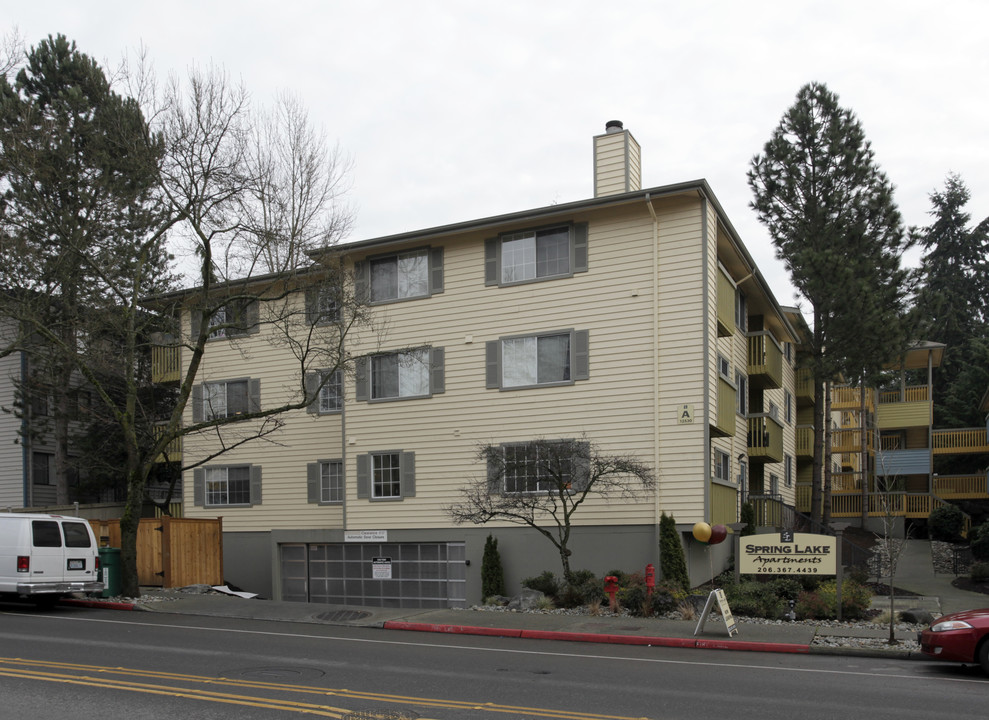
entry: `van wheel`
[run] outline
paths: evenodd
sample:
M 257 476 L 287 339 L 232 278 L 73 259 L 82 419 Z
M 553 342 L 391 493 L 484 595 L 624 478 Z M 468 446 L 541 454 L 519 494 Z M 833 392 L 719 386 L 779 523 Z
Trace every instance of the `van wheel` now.
M 55 595 L 46 595 L 44 596 L 40 596 L 35 599 L 35 604 L 38 610 L 45 611 L 52 611 L 58 602 L 59 597 Z

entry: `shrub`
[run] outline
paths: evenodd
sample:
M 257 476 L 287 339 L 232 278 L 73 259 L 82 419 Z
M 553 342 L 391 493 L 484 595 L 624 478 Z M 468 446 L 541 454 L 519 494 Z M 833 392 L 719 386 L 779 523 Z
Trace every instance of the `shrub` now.
M 673 583 L 686 590 L 690 587 L 689 578 L 680 534 L 676 529 L 676 524 L 674 518 L 663 513 L 660 520 L 660 567 L 663 579 Z
M 522 580 L 522 586 L 537 591 L 541 592 L 550 597 L 556 597 L 559 591 L 559 585 L 557 580 L 551 571 L 545 571 L 537 577 L 526 578 Z
M 773 583 L 754 580 L 745 580 L 736 585 L 732 584 L 723 588 L 733 613 L 739 615 L 772 619 L 780 618 L 786 610 L 787 603 L 776 592 L 776 588 Z
M 800 593 L 795 604 L 795 612 L 798 619 L 824 619 L 835 616 L 833 608 L 829 607 L 827 603 L 817 592 L 804 590 Z
M 989 522 L 980 525 L 975 528 L 969 533 L 969 537 L 972 554 L 974 559 L 982 561 L 989 560 Z
M 827 619 L 837 617 L 837 581 L 829 580 L 821 583 L 817 590 L 813 592 L 803 591 L 798 597 L 795 609 L 799 619 Z M 859 619 L 864 617 L 871 605 L 872 593 L 869 588 L 851 580 L 844 580 L 842 587 L 842 619 Z
M 603 581 L 596 578 L 592 571 L 585 570 L 579 570 L 571 573 L 570 582 L 562 584 L 557 592 L 558 604 L 562 607 L 576 607 L 590 604 L 594 602 L 601 602 L 605 597 L 603 586 Z
M 960 538 L 964 525 L 964 516 L 960 508 L 952 504 L 947 504 L 934 509 L 930 514 L 928 520 L 928 526 L 931 540 L 956 543 Z
M 489 534 L 486 540 L 482 558 L 481 578 L 482 588 L 482 597 L 500 596 L 505 594 L 504 572 L 498 548 L 498 541 Z
M 989 562 L 975 562 L 970 569 L 970 577 L 973 582 L 985 582 L 989 581 Z
M 740 537 L 756 534 L 755 519 L 755 511 L 752 502 L 745 502 L 740 509 L 739 518 L 740 522 L 746 523 L 746 527 L 741 530 Z
M 771 584 L 776 594 L 784 601 L 796 600 L 803 589 L 799 580 L 795 577 L 778 577 L 772 579 Z
M 648 607 L 651 612 L 651 604 L 647 607 L 647 592 L 644 582 L 618 588 L 617 598 L 620 606 L 635 615 L 643 615 L 643 609 Z

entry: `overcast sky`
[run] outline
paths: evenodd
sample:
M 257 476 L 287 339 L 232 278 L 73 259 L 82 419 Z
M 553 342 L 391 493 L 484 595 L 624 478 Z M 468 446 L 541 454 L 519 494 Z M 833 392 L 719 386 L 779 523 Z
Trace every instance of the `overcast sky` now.
M 329 136 L 354 160 L 350 198 L 358 212 L 353 241 L 587 198 L 592 196 L 592 140 L 611 118 L 623 121 L 642 146 L 643 188 L 706 178 L 782 304 L 794 304 L 793 290 L 766 233 L 750 209 L 746 170 L 804 83 L 824 81 L 859 118 L 882 166 L 897 188 L 896 200 L 908 225 L 926 225 L 930 191 L 942 187 L 947 172 L 958 172 L 973 192 L 969 210 L 977 220 L 989 214 L 989 49 L 986 42 L 989 6 L 985 0 L 826 0 L 668 2 L 664 0 L 611 2 L 568 0 L 296 2 L 173 0 L 164 4 L 91 0 L 0 2 L 0 22 L 5 32 L 16 26 L 31 45 L 48 34 L 65 33 L 85 53 L 111 64 L 143 42 L 160 74 L 210 62 L 222 65 L 263 103 L 284 88 L 297 94 Z

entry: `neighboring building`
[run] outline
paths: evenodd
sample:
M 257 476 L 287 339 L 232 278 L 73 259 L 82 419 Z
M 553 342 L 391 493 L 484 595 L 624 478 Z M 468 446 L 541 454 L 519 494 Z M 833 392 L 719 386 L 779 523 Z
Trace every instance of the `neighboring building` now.
M 634 502 L 591 500 L 578 513 L 572 546 L 574 569 L 636 571 L 658 561 L 658 524 L 662 512 L 674 516 L 687 544 L 693 578 L 710 576 L 709 551 L 720 567 L 729 546 L 702 547 L 688 538 L 694 522 L 735 523 L 742 495 L 748 491 L 774 494 L 791 507 L 795 500 L 795 374 L 789 347 L 795 332 L 705 180 L 641 190 L 638 144 L 620 124 L 610 123 L 606 133 L 594 138 L 595 198 L 350 244 L 344 248 L 359 287 L 367 289 L 375 319 L 387 331 L 351 339 L 347 351 L 361 358 L 356 376 L 336 378 L 315 408 L 287 414 L 276 438 L 231 450 L 184 478 L 186 517 L 223 516 L 226 577 L 233 583 L 278 599 L 334 603 L 415 606 L 456 606 L 479 601 L 481 558 L 486 535 L 496 535 L 510 586 L 545 570 L 560 571 L 553 547 L 534 532 L 514 525 L 453 526 L 444 509 L 458 499 L 466 480 L 486 473 L 476 460 L 478 444 L 523 444 L 532 440 L 586 436 L 608 454 L 633 454 L 656 470 L 657 488 Z M 292 356 L 270 345 L 264 322 L 247 336 L 210 341 L 187 420 L 240 407 L 267 407 L 281 401 L 292 376 Z M 215 448 L 183 448 L 185 462 Z

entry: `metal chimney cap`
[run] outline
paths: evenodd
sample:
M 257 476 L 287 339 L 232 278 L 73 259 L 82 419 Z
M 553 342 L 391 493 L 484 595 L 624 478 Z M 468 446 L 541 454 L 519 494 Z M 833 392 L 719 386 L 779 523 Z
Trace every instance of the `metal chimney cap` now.
M 606 123 L 606 133 L 610 134 L 614 133 L 623 132 L 623 122 L 619 120 L 611 120 Z

